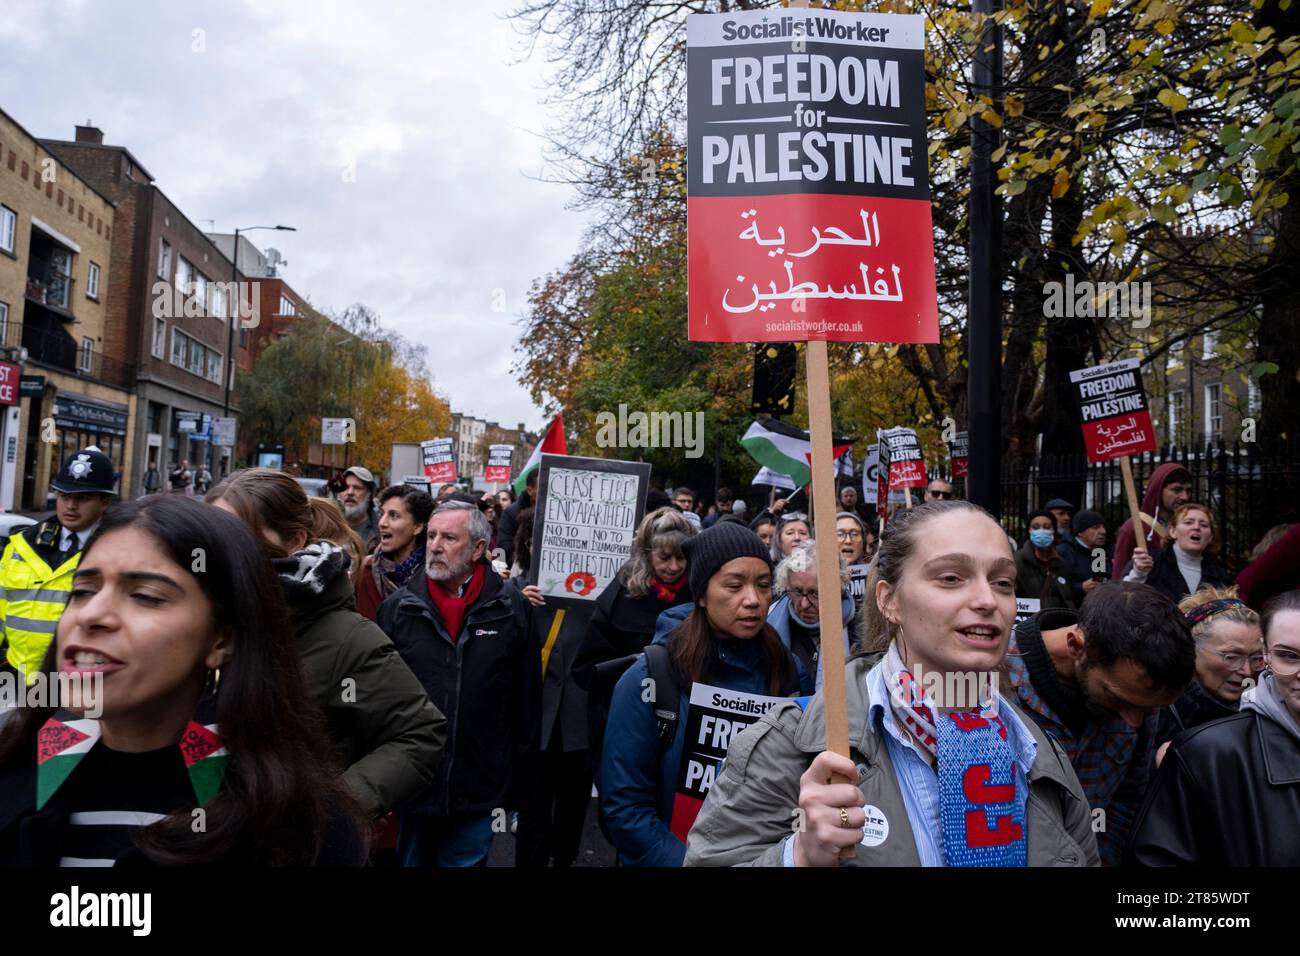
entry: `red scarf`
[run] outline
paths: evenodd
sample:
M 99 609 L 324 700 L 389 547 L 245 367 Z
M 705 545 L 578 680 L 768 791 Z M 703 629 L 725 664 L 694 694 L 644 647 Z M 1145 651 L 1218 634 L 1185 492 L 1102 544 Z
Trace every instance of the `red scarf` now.
M 481 563 L 477 563 L 463 595 L 459 596 L 448 592 L 439 584 L 431 579 L 426 579 L 429 593 L 453 642 L 457 642 L 468 610 L 481 593 L 485 579 L 485 566 Z
M 662 602 L 668 604 L 674 603 L 687 582 L 687 575 L 683 573 L 673 584 L 666 584 L 651 576 L 647 582 L 647 588 L 652 593 Z

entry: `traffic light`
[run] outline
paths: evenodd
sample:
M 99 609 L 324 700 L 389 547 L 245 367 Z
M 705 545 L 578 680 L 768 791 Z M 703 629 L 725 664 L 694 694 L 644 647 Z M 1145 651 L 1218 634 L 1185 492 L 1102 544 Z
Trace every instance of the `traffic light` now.
M 756 415 L 769 415 L 776 418 L 792 414 L 794 407 L 794 389 L 797 361 L 796 347 L 794 343 L 761 343 L 755 346 L 754 361 L 754 381 L 751 408 Z

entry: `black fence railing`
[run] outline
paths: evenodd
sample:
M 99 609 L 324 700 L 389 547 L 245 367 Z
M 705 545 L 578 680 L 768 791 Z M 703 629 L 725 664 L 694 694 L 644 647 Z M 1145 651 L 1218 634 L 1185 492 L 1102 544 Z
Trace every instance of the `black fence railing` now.
M 1269 440 L 1224 446 L 1170 447 L 1130 459 L 1140 504 L 1151 474 L 1161 465 L 1173 461 L 1187 468 L 1193 478 L 1193 500 L 1209 506 L 1220 533 L 1220 557 L 1235 571 L 1246 563 L 1248 554 L 1268 529 L 1277 523 L 1300 521 L 1300 441 Z M 1005 463 L 1002 470 L 1001 501 L 1004 526 L 1016 537 L 1024 537 L 1024 515 L 1055 497 L 1065 498 L 1078 508 L 1087 507 L 1104 515 L 1111 538 L 1129 515 L 1119 460 L 1090 465 L 1084 456 L 1045 456 L 1027 464 Z

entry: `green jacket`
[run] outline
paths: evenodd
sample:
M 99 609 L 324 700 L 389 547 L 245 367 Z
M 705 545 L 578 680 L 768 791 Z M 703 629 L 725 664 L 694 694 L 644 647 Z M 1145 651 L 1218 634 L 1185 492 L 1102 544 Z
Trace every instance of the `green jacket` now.
M 383 631 L 373 622 L 356 612 L 351 581 L 345 572 L 329 581 L 320 595 L 307 595 L 296 589 L 286 592 L 308 689 L 323 709 L 349 789 L 371 815 L 377 818 L 417 796 L 433 782 L 442 757 L 446 736 L 446 721 Z
M 723 766 L 688 836 L 685 866 L 783 866 L 784 839 L 791 836 L 795 810 L 799 807 L 800 777 L 826 745 L 823 699 L 819 692 L 803 710 L 795 701 L 777 705 L 732 741 Z M 1097 866 L 1098 855 L 1089 808 L 1075 773 L 1062 751 L 1030 720 L 1023 721 L 1035 738 L 1038 753 L 1028 776 L 1029 794 L 1026 809 L 1029 866 Z M 900 788 L 885 742 L 875 728 L 867 725 L 869 706 L 866 676 L 875 661 L 859 657 L 846 664 L 847 706 L 851 757 L 860 770 L 857 784 L 867 805 L 875 807 L 889 822 L 883 841 L 871 847 L 859 843 L 848 866 L 920 866 L 920 859 Z

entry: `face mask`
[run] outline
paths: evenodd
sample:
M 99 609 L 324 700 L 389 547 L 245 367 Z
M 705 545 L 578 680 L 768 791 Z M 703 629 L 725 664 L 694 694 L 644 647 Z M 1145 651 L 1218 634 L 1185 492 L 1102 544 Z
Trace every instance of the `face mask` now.
M 1046 529 L 1039 529 L 1030 531 L 1030 541 L 1036 548 L 1045 549 L 1051 546 L 1054 541 L 1054 532 Z

